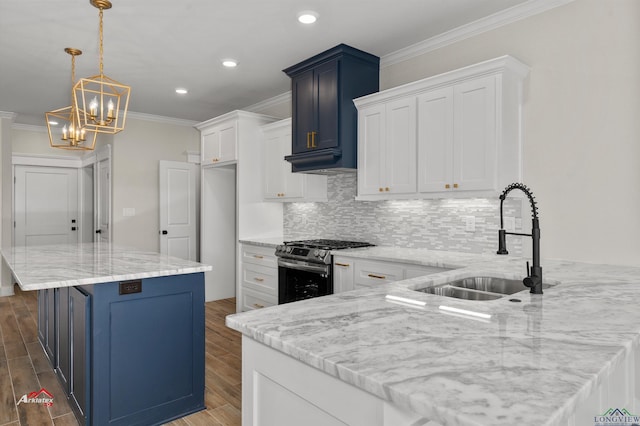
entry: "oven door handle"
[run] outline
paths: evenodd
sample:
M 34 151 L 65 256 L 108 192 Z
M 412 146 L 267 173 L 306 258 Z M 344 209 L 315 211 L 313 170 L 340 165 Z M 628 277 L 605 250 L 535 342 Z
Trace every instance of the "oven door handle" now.
M 292 269 L 324 274 L 328 273 L 327 267 L 321 266 L 314 266 L 295 263 L 283 261 L 284 260 L 278 260 L 278 266 Z

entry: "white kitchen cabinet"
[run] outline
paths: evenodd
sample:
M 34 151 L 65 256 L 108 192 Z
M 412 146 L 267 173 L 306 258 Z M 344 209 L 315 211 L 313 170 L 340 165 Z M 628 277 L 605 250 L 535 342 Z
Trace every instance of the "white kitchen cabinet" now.
M 291 163 L 287 162 L 284 157 L 291 154 L 291 118 L 262 126 L 264 161 L 264 201 L 299 202 L 327 201 L 327 177 L 323 175 L 318 175 L 302 173 L 292 173 L 291 168 Z
M 333 256 L 334 293 L 338 293 L 364 287 L 369 287 L 391 282 L 418 277 L 441 272 L 447 271 L 447 268 L 420 265 L 408 263 L 374 260 L 370 260 L 345 256 Z
M 242 426 L 297 426 L 301 425 L 312 426 L 348 425 L 353 426 L 402 426 L 419 425 L 438 426 L 436 422 L 431 422 L 412 412 L 375 396 L 251 339 L 243 335 L 242 344 Z
M 337 256 L 333 256 L 333 279 L 334 293 L 338 293 L 353 290 L 354 288 L 354 258 L 344 258 Z
M 416 102 L 415 97 L 409 97 L 382 104 L 377 104 L 359 111 L 358 116 L 358 132 L 359 136 L 358 157 L 358 194 L 365 195 L 392 194 L 410 194 L 416 192 Z
M 202 166 L 227 164 L 238 159 L 237 148 L 237 121 L 233 118 L 229 120 L 218 122 L 213 122 L 201 128 L 201 162 Z
M 358 200 L 376 200 L 422 198 L 493 197 L 507 185 L 522 178 L 522 84 L 530 68 L 511 56 L 497 58 L 355 99 L 358 115 L 359 164 L 358 169 Z
M 388 262 L 361 260 L 359 258 L 355 265 L 354 280 L 355 288 L 366 286 L 377 285 L 402 280 L 404 277 L 404 272 L 401 265 Z
M 255 245 L 245 243 L 241 245 L 241 268 L 240 287 L 239 291 L 241 300 L 240 304 L 242 311 L 257 309 L 278 304 L 278 276 L 277 259 L 275 255 L 275 248 Z
M 496 75 L 472 80 L 460 84 L 428 92 L 418 97 L 418 191 L 422 193 L 435 193 L 453 191 L 492 191 L 496 189 L 497 166 L 496 135 Z

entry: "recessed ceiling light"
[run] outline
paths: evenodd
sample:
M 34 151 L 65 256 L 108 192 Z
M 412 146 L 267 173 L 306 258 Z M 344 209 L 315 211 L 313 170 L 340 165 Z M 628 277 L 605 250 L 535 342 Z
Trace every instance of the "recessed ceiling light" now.
M 223 66 L 230 68 L 236 67 L 237 65 L 237 61 L 233 59 L 226 59 L 222 61 Z
M 183 88 L 176 88 L 175 91 L 177 94 L 187 94 L 188 92 L 188 90 Z
M 311 24 L 315 22 L 319 16 L 317 12 L 311 11 L 303 11 L 298 14 L 298 21 L 304 24 Z
M 47 122 L 51 125 L 55 125 L 53 126 L 60 124 L 56 121 L 49 121 Z

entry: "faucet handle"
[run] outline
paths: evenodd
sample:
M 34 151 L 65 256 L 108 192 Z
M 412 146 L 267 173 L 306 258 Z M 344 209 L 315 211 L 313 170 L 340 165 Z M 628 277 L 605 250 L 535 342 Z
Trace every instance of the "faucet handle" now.
M 529 261 L 526 262 L 527 277 L 530 277 L 531 275 L 531 271 L 529 263 Z

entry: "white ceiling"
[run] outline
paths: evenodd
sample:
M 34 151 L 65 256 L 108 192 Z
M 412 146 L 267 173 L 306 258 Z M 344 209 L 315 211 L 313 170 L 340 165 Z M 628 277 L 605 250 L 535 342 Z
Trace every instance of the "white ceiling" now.
M 530 0 L 173 0 L 112 0 L 113 8 L 104 11 L 104 71 L 106 75 L 132 87 L 129 111 L 197 121 L 203 121 L 235 109 L 241 109 L 290 90 L 290 80 L 281 70 L 340 43 L 344 43 L 381 57 L 454 28 Z M 86 0 L 0 0 L 0 111 L 17 112 L 16 123 L 44 125 L 44 112 L 70 105 L 71 58 L 64 51 L 64 47 L 76 47 L 84 52 L 76 61 L 76 78 L 98 74 L 98 11 Z M 301 10 L 315 10 L 319 15 L 318 22 L 309 26 L 298 23 L 296 17 Z M 238 60 L 237 69 L 226 69 L 220 63 L 227 56 Z M 190 93 L 181 96 L 174 93 L 175 87 L 186 87 Z

